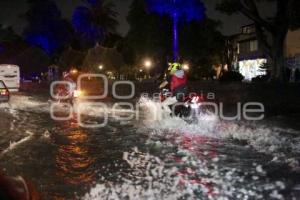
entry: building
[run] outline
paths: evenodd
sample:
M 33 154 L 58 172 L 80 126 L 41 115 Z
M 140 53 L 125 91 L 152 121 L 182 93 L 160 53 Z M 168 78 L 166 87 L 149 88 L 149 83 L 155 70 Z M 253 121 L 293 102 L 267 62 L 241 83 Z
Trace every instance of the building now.
M 295 30 L 297 31 L 289 31 L 286 38 L 285 45 L 285 52 L 284 50 L 286 60 L 287 74 L 288 78 L 290 82 L 299 82 L 300 80 L 300 30 Z
M 267 61 L 266 56 L 263 51 L 257 39 L 256 32 L 254 24 L 241 27 L 240 33 L 232 36 L 228 37 L 227 44 L 227 60 L 228 60 L 227 64 L 229 68 L 233 70 L 238 71 L 244 76 L 246 81 L 251 81 L 255 77 L 266 74 L 266 71 L 261 68 Z
M 230 69 L 238 71 L 244 76 L 246 81 L 251 81 L 255 77 L 265 75 L 266 71 L 261 67 L 268 62 L 267 57 L 258 41 L 254 24 L 250 24 L 242 27 L 240 33 L 228 37 L 227 42 L 227 64 Z M 286 65 L 287 79 L 291 81 L 291 82 L 300 81 L 300 30 L 293 31 L 289 31 L 287 35 L 284 48 L 284 52 L 286 61 Z

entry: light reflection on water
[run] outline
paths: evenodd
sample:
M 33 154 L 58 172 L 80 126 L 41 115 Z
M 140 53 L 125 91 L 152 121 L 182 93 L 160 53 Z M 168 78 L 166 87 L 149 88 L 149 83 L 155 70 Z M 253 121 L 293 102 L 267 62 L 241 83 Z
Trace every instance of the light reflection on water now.
M 58 148 L 55 160 L 56 160 L 56 166 L 58 169 L 57 176 L 62 180 L 68 184 L 80 185 L 92 182 L 92 180 L 95 175 L 95 171 L 90 169 L 92 165 L 95 160 L 91 155 L 85 143 L 87 142 L 88 137 L 87 133 L 82 130 L 74 130 L 65 133 L 66 140 L 65 144 L 59 145 Z
M 11 166 L 16 173 L 23 173 L 32 179 L 36 179 L 43 184 L 43 193 L 46 194 L 45 199 L 55 199 L 59 200 L 72 199 L 78 194 L 88 192 L 94 182 L 99 183 L 103 182 L 99 177 L 100 174 L 113 181 L 117 182 L 113 175 L 118 173 L 121 169 L 120 165 L 115 165 L 112 160 L 122 159 L 121 152 L 127 151 L 136 145 L 145 146 L 145 142 L 142 138 L 142 133 L 151 135 L 150 128 L 146 127 L 143 131 L 139 131 L 135 128 L 116 122 L 110 122 L 108 127 L 100 130 L 89 130 L 81 129 L 76 122 L 65 123 L 57 123 L 50 120 L 48 114 L 42 115 L 39 113 L 34 114 L 26 111 L 24 113 L 16 112 L 10 117 L 15 117 L 15 121 L 12 125 L 9 120 L 5 119 L 1 123 L 0 132 L 3 133 L 7 123 L 12 128 L 11 133 L 0 136 L 0 140 L 6 148 L 9 144 L 8 136 L 17 142 L 29 128 L 35 135 L 30 141 L 17 146 L 17 148 L 7 154 L 8 160 L 1 159 L 2 164 L 9 168 Z M 257 162 L 263 164 L 267 164 L 273 159 L 259 154 L 255 155 L 255 151 L 249 153 L 249 149 L 244 147 L 243 143 L 236 144 L 222 138 L 216 139 L 210 139 L 210 137 L 205 137 L 206 133 L 206 127 L 209 131 L 211 126 L 207 123 L 195 127 L 196 133 L 204 132 L 204 135 L 187 137 L 174 136 L 173 127 L 176 128 L 181 125 L 172 119 L 168 125 L 167 121 L 161 122 L 159 128 L 171 129 L 170 137 L 164 134 L 159 138 L 153 142 L 170 141 L 177 148 L 191 152 L 200 161 L 205 161 L 210 162 L 216 158 L 220 159 L 219 164 L 222 166 L 240 166 L 243 171 L 251 171 L 253 162 Z M 260 141 L 265 141 L 275 146 L 277 145 L 270 139 L 277 138 L 271 130 L 269 134 L 265 134 L 265 129 L 260 130 L 256 127 L 250 131 L 239 126 L 235 129 L 226 124 L 225 131 L 231 134 L 237 132 L 236 135 L 241 137 L 246 130 L 250 133 L 245 137 L 246 142 L 254 145 L 259 149 L 266 146 L 265 143 L 260 143 Z M 187 176 L 187 183 L 194 181 L 213 194 L 214 190 L 209 183 L 197 180 L 191 180 L 188 176 L 187 171 L 183 168 L 177 175 L 184 177 Z M 37 134 L 40 129 L 49 129 L 50 133 L 50 141 L 41 140 Z M 172 161 L 176 164 L 185 164 L 181 156 L 173 156 Z M 49 164 L 42 165 L 38 162 L 45 157 Z M 165 147 L 163 142 L 164 147 L 160 149 L 156 156 L 162 156 L 161 152 Z M 157 130 L 156 123 L 151 123 L 152 129 Z M 24 147 L 25 150 L 23 154 L 18 150 Z M 178 141 L 172 141 L 172 137 L 179 139 Z M 176 130 L 181 134 L 183 129 Z M 262 137 L 249 137 L 253 135 Z M 283 123 L 287 120 L 280 119 Z M 49 150 L 49 154 L 43 152 Z M 104 173 L 103 167 L 107 167 Z M 188 172 L 194 174 L 194 170 Z M 187 125 L 182 126 L 185 130 Z M 95 134 L 97 131 L 102 134 Z M 25 156 L 29 156 L 30 160 Z

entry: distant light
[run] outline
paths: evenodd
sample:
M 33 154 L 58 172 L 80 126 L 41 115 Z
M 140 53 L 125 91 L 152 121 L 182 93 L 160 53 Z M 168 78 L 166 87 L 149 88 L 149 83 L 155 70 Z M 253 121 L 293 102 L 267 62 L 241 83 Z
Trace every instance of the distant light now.
M 190 69 L 189 65 L 187 64 L 183 64 L 183 69 L 187 71 Z
M 146 60 L 144 64 L 146 68 L 150 68 L 152 66 L 152 62 L 150 60 Z
M 104 68 L 103 65 L 99 65 L 99 69 L 102 70 Z
M 71 72 L 71 74 L 77 74 L 78 72 L 78 70 L 76 69 L 72 69 Z
M 80 90 L 74 90 L 74 92 L 73 96 L 76 98 L 83 96 L 82 95 L 82 91 Z
M 143 70 L 141 69 L 138 71 L 143 72 Z

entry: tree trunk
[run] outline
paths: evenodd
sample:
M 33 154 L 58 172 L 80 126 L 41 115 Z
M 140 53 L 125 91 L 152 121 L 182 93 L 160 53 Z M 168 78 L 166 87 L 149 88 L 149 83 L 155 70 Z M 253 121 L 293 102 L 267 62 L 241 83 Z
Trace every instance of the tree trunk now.
M 273 41 L 272 50 L 271 48 L 272 55 L 271 55 L 273 67 L 271 75 L 272 75 L 271 79 L 276 80 L 282 82 L 286 81 L 285 80 L 285 67 L 284 44 L 288 29 L 280 31 L 273 35 Z

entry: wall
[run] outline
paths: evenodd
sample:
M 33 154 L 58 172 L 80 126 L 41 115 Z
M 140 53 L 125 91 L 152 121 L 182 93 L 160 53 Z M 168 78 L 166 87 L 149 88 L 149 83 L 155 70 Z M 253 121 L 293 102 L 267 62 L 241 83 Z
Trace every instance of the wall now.
M 290 31 L 288 32 L 285 44 L 285 57 L 289 58 L 294 57 L 297 55 L 299 55 L 300 57 L 300 29 L 295 31 Z

